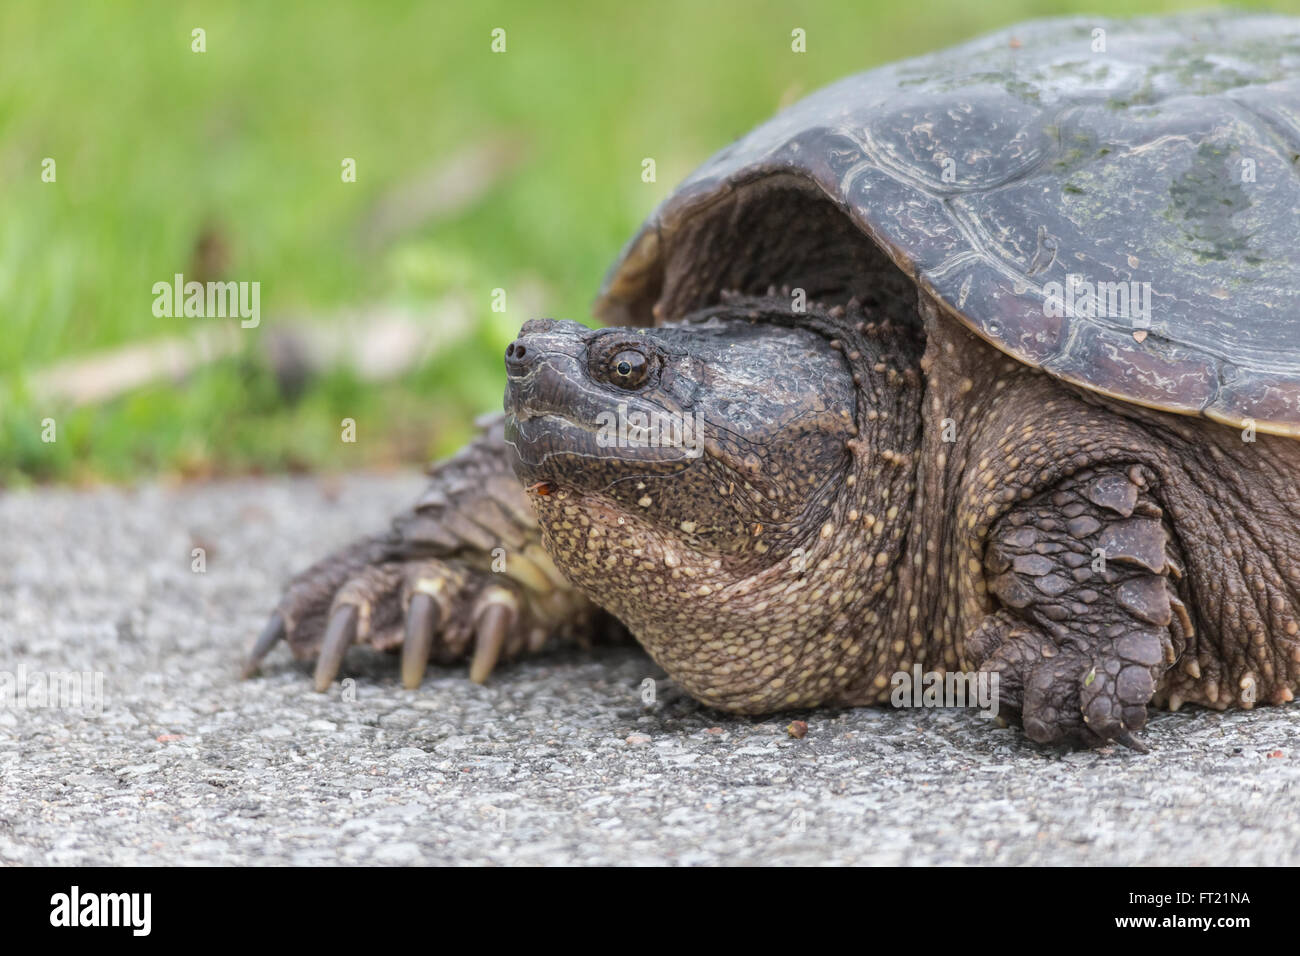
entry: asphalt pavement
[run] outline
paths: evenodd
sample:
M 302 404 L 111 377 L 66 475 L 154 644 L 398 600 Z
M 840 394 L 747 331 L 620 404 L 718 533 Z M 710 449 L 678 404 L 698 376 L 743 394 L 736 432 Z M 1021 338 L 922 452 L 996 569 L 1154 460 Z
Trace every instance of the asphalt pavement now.
M 1145 737 L 1153 752 L 1044 750 L 966 710 L 867 710 L 797 713 L 809 726 L 802 740 L 786 732 L 792 716 L 736 719 L 687 699 L 638 648 L 568 649 L 501 670 L 486 687 L 468 683 L 461 668 L 434 669 L 418 691 L 401 688 L 394 658 L 355 650 L 347 662 L 348 683 L 323 696 L 311 692 L 308 672 L 279 647 L 259 679 L 238 681 L 238 662 L 288 574 L 350 538 L 381 526 L 422 487 L 416 473 L 85 490 L 44 489 L 0 495 L 0 692 L 0 814 L 0 864 L 1141 864 L 1294 864 L 1300 861 L 1300 704 L 1251 712 L 1155 714 Z M 654 702 L 643 700 L 646 679 L 654 680 Z

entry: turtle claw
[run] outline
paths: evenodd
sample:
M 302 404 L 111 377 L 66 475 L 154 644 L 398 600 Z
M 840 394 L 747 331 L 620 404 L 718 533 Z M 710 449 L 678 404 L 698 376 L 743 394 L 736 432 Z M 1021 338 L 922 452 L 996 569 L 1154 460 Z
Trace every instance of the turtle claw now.
M 505 644 L 506 637 L 517 617 L 516 604 L 508 592 L 498 591 L 491 594 L 484 603 L 477 619 L 475 634 L 475 645 L 468 678 L 475 683 L 484 684 L 495 666 Z
M 314 676 L 314 687 L 317 693 L 323 693 L 329 689 L 340 669 L 347 651 L 355 641 L 358 619 L 358 608 L 351 604 L 341 604 L 332 613 L 321 645 Z
M 268 621 L 242 665 L 243 676 L 252 676 L 265 656 L 283 639 L 298 660 L 314 660 L 314 690 L 323 694 L 337 678 L 352 644 L 366 644 L 378 650 L 400 650 L 400 682 L 405 689 L 419 688 L 431 663 L 468 660 L 470 681 L 484 684 L 501 661 L 542 650 L 553 636 L 596 619 L 577 596 L 540 591 L 535 602 L 517 581 L 497 579 L 467 563 L 428 559 L 408 562 L 381 562 L 351 570 L 348 575 L 314 581 L 310 571 L 304 584 L 290 591 Z
M 1150 634 L 1150 641 L 1132 639 L 1132 634 L 1096 649 L 1056 644 L 1046 633 L 1019 623 L 1005 610 L 995 614 L 969 644 L 984 658 L 979 669 L 1001 674 L 1000 691 L 1009 710 L 1018 711 L 1027 737 L 1038 744 L 1074 743 L 1094 747 L 1117 743 L 1139 753 L 1150 753 L 1146 744 L 1135 735 L 1146 723 L 1146 706 L 1155 688 L 1155 675 L 1164 653 L 1157 634 Z
M 273 612 L 243 663 L 241 670 L 241 679 L 247 679 L 256 674 L 260 667 L 261 662 L 274 646 L 286 636 L 286 629 L 283 617 L 277 612 Z
M 1126 730 L 1121 730 L 1114 734 L 1113 739 L 1124 746 L 1136 752 L 1143 754 L 1149 754 L 1150 750 L 1142 741 Z
M 405 638 L 402 649 L 401 676 L 403 686 L 408 689 L 418 688 L 424 677 L 433 648 L 435 630 L 443 616 L 441 608 L 433 596 L 423 592 L 417 592 L 412 595 L 407 611 Z
M 337 679 L 351 645 L 360 643 L 378 651 L 400 651 L 400 682 L 405 689 L 419 688 L 431 664 L 469 663 L 471 680 L 484 683 L 500 661 L 542 651 L 553 639 L 573 636 L 606 620 L 575 591 L 558 586 L 552 578 L 528 573 L 534 566 L 521 554 L 516 564 L 516 577 L 488 569 L 491 559 L 468 552 L 456 559 L 425 558 L 400 560 L 367 539 L 307 570 L 292 581 L 242 666 L 247 677 L 282 639 L 297 660 L 314 662 L 314 689 L 322 694 Z

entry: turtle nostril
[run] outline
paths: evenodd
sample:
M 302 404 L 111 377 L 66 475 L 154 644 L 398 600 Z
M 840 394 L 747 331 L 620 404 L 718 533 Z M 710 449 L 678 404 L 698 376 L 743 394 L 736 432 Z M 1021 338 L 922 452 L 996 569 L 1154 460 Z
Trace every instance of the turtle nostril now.
M 528 351 L 524 344 L 517 340 L 509 345 L 506 350 L 505 357 L 508 376 L 522 376 L 529 370 L 525 360 Z

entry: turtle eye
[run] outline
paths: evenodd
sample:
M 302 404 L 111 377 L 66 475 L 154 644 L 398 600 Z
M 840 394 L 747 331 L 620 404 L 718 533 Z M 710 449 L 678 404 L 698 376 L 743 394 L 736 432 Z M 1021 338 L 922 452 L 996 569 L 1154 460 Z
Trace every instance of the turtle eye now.
M 648 366 L 646 357 L 639 351 L 629 349 L 618 352 L 610 361 L 608 366 L 610 380 L 621 387 L 630 389 L 638 386 L 645 380 Z

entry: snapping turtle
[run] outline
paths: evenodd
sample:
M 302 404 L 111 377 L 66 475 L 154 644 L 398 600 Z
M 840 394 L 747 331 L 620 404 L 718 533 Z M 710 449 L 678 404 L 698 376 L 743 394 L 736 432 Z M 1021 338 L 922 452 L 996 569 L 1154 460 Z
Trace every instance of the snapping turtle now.
M 612 329 L 546 319 L 527 322 L 506 352 L 506 410 L 457 456 L 432 468 L 430 489 L 391 529 L 330 556 L 293 580 L 249 659 L 248 671 L 284 636 L 298 657 L 316 657 L 316 688 L 329 687 L 350 644 L 401 650 L 403 682 L 417 686 L 429 662 L 470 657 L 470 679 L 484 681 L 497 660 L 624 626 L 693 697 L 739 713 L 889 702 L 901 671 L 997 674 L 1002 702 L 1034 741 L 1139 743 L 1148 705 L 1225 707 L 1291 701 L 1300 672 L 1300 21 L 1270 16 L 1186 15 L 1128 22 L 1046 20 L 847 79 L 787 110 L 711 159 L 657 210 L 609 274 L 595 311 Z

